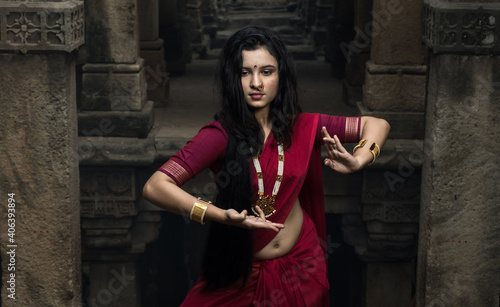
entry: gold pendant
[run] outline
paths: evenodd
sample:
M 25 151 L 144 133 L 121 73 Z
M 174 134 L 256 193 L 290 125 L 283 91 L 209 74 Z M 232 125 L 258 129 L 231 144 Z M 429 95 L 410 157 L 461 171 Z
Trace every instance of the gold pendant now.
M 270 217 L 270 216 L 276 212 L 275 207 L 275 197 L 273 196 L 264 195 L 260 195 L 258 200 L 252 205 L 252 209 L 253 213 L 257 216 L 259 216 L 259 215 L 255 209 L 255 206 L 259 206 L 259 207 L 263 212 L 266 218 Z

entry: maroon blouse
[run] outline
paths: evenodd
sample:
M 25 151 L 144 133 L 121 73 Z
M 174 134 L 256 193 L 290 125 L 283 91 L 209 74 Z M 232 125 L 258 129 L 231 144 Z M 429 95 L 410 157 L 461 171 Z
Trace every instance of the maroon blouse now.
M 215 173 L 220 169 L 225 152 L 227 143 L 227 134 L 219 122 L 212 122 L 202 128 L 196 136 L 192 139 L 176 154 L 162 166 L 157 170 L 164 173 L 173 179 L 179 187 L 208 167 Z M 314 144 L 315 147 L 323 144 L 321 130 L 324 125 L 331 136 L 336 135 L 342 143 L 353 143 L 359 140 L 361 122 L 360 117 L 344 117 L 319 114 Z M 274 186 L 274 178 L 271 185 Z

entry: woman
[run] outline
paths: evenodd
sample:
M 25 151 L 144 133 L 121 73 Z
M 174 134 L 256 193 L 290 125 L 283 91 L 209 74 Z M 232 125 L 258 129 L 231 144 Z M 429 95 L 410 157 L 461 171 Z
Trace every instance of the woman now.
M 335 171 L 346 174 L 357 171 L 374 161 L 387 137 L 389 126 L 385 120 L 369 117 L 341 117 L 302 113 L 297 100 L 296 77 L 292 58 L 278 34 L 267 28 L 251 26 L 237 31 L 227 42 L 221 54 L 217 77 L 223 108 L 215 117 L 216 121 L 207 125 L 178 153 L 169 160 L 149 179 L 144 188 L 143 197 L 168 211 L 185 215 L 198 222 L 212 221 L 201 277 L 185 299 L 183 306 L 328 306 L 328 285 L 325 255 L 325 218 L 321 177 L 321 144 L 325 144 L 328 154 L 325 164 Z M 213 204 L 196 198 L 179 187 L 208 166 L 215 173 L 218 193 Z M 352 155 L 342 146 L 342 142 L 357 142 L 362 139 Z

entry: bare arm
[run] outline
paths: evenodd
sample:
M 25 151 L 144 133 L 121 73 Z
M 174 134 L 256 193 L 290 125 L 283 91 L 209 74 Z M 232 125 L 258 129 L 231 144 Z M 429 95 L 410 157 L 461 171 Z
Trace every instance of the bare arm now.
M 172 179 L 164 173 L 157 171 L 152 175 L 143 188 L 143 197 L 147 200 L 161 208 L 172 213 L 178 214 L 189 217 L 191 211 L 194 204 L 198 199 L 178 187 Z M 270 229 L 276 231 L 284 227 L 284 224 L 274 223 L 266 220 L 263 212 L 259 209 L 260 217 L 248 215 L 246 209 L 239 213 L 233 209 L 226 210 L 219 208 L 212 204 L 208 204 L 204 220 L 212 220 L 220 223 L 238 226 L 249 229 L 260 228 Z
M 357 171 L 361 169 L 373 160 L 373 155 L 370 150 L 371 143 L 376 143 L 381 149 L 385 143 L 390 130 L 390 126 L 386 120 L 373 117 L 365 116 L 361 117 L 360 132 L 360 138 L 367 140 L 366 145 L 360 148 L 352 155 L 344 148 L 336 135 L 331 137 L 323 126 L 322 130 L 324 143 L 329 157 L 325 161 L 325 165 L 341 173 L 349 173 Z

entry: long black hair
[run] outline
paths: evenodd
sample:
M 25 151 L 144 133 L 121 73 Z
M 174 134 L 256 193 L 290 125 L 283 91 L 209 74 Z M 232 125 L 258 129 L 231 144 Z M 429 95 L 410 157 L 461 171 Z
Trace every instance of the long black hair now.
M 296 74 L 292 57 L 278 33 L 265 27 L 249 26 L 237 31 L 226 43 L 221 53 L 216 75 L 216 84 L 221 97 L 221 111 L 214 115 L 228 133 L 228 142 L 221 170 L 226 180 L 216 180 L 218 191 L 215 201 L 216 206 L 225 209 L 233 208 L 239 212 L 246 209 L 250 214 L 252 194 L 249 163 L 250 157 L 262 151 L 264 142 L 264 133 L 256 119 L 251 108 L 246 102 L 241 82 L 242 64 L 242 51 L 266 48 L 278 63 L 279 84 L 277 94 L 270 106 L 270 118 L 272 122 L 272 131 L 276 139 L 283 143 L 286 149 L 291 145 L 292 128 L 297 116 L 301 111 L 298 101 Z M 252 261 L 252 231 L 239 227 L 213 223 L 210 230 L 207 247 L 203 263 L 203 276 L 206 281 L 205 290 L 211 291 L 228 286 L 241 279 L 244 287 Z

